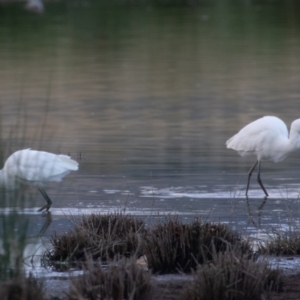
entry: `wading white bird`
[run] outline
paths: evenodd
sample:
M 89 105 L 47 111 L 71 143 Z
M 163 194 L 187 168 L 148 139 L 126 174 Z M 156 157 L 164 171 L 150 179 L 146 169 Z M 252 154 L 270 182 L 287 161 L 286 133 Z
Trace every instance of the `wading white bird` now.
M 47 204 L 37 211 L 49 210 L 52 204 L 52 202 L 43 187 L 46 182 L 60 182 L 62 178 L 71 172 L 78 170 L 78 163 L 66 155 L 58 155 L 51 153 L 41 151 L 37 151 L 29 149 L 25 149 L 14 152 L 6 161 L 2 170 L 0 170 L 0 187 L 5 189 L 12 190 L 18 189 L 22 185 L 32 185 L 37 186 L 39 190 L 45 199 Z
M 42 1 L 40 0 L 27 0 L 25 7 L 25 9 L 36 13 L 43 13 L 44 11 L 44 5 Z
M 258 163 L 258 175 L 257 180 L 267 198 L 268 194 L 260 178 L 260 173 L 261 161 L 266 160 L 277 162 L 284 160 L 289 154 L 300 148 L 300 118 L 292 122 L 289 135 L 287 127 L 282 120 L 274 116 L 265 116 L 247 125 L 243 128 L 235 135 L 226 141 L 227 148 L 235 150 L 242 156 L 256 156 L 257 160 L 254 165 L 249 171 L 246 193 L 247 197 L 249 187 L 250 179 L 253 171 Z

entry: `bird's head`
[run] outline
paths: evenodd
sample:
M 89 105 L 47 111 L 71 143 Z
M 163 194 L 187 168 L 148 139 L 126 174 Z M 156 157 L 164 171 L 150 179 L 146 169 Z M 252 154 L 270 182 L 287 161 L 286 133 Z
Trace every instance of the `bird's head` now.
M 300 119 L 297 119 L 293 121 L 291 125 L 291 135 L 292 133 L 292 132 L 296 133 L 300 135 Z
M 290 137 L 289 137 L 292 144 L 294 145 L 295 149 L 299 149 L 300 147 L 300 119 L 296 119 L 296 120 L 292 122 L 290 132 Z

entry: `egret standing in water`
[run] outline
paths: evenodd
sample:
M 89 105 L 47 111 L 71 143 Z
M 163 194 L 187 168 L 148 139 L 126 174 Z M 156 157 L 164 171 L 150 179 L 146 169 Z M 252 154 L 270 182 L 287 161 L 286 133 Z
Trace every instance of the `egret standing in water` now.
M 39 190 L 45 199 L 47 204 L 37 211 L 49 210 L 52 204 L 52 202 L 43 187 L 46 182 L 59 182 L 68 174 L 72 171 L 78 170 L 78 163 L 66 155 L 58 155 L 51 153 L 41 151 L 37 151 L 29 149 L 25 149 L 14 152 L 6 161 L 2 170 L 0 170 L 0 187 L 10 190 L 18 189 L 23 184 L 37 186 Z
M 291 153 L 300 148 L 300 118 L 292 122 L 289 134 L 286 124 L 280 119 L 274 116 L 265 116 L 247 125 L 243 128 L 235 135 L 226 141 L 227 148 L 235 150 L 242 156 L 256 156 L 257 160 L 254 165 L 250 170 L 248 174 L 248 179 L 246 193 L 247 197 L 249 187 L 250 179 L 253 171 L 258 163 L 258 174 L 257 181 L 267 197 L 268 195 L 260 177 L 261 160 L 267 160 L 275 162 L 279 162 L 283 160 Z

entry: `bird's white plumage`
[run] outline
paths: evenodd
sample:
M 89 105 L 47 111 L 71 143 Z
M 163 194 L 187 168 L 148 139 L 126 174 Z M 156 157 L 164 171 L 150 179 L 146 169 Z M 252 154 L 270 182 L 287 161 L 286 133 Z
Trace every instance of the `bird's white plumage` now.
M 62 180 L 62 178 L 72 171 L 76 171 L 78 168 L 78 163 L 70 158 L 69 156 L 63 155 L 57 155 L 52 153 L 27 149 L 14 152 L 6 161 L 4 167 L 0 172 L 0 183 L 6 188 L 12 189 L 17 188 L 19 183 L 24 183 L 36 185 L 42 185 L 47 182 L 57 181 L 58 182 Z
M 266 116 L 264 117 L 252 122 L 244 127 L 235 135 L 226 141 L 227 148 L 234 149 L 242 156 L 247 156 L 252 155 L 257 157 L 257 161 L 249 172 L 246 194 L 247 195 L 251 175 L 257 164 L 259 165 L 258 177 L 258 181 L 266 196 L 268 196 L 260 178 L 260 166 L 262 160 L 270 160 L 274 162 L 279 162 L 286 158 L 290 153 L 295 151 L 300 148 L 300 119 L 295 120 L 291 125 L 290 134 L 289 133 L 286 124 L 280 119 L 273 116 Z
M 273 116 L 266 116 L 264 117 L 252 122 L 243 128 L 226 142 L 227 147 L 235 150 L 242 156 L 256 155 L 259 161 L 262 160 L 270 160 L 276 162 L 283 160 L 289 153 L 297 149 L 297 144 L 294 139 L 289 138 L 289 134 L 286 124 L 280 119 Z M 291 137 L 295 137 L 295 132 L 292 125 L 291 130 Z
M 38 186 L 48 204 L 45 208 L 49 209 L 52 203 L 51 200 L 43 188 L 43 185 L 47 182 L 58 182 L 62 180 L 62 178 L 71 172 L 78 170 L 78 163 L 66 155 L 57 155 L 52 153 L 27 149 L 14 152 L 6 161 L 2 170 L 0 170 L 0 187 L 11 190 L 19 188 L 21 184 L 32 185 Z

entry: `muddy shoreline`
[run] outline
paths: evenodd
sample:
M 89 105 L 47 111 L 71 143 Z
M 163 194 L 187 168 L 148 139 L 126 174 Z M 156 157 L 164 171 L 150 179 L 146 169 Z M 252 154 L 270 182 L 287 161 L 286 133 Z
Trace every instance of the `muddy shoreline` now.
M 189 284 L 192 279 L 192 275 L 165 275 L 161 276 L 153 276 L 153 299 L 162 300 L 180 300 L 182 294 L 183 289 Z M 300 287 L 299 283 L 300 277 L 300 273 L 296 274 L 286 275 L 284 282 L 284 291 L 279 293 L 275 292 L 271 292 L 270 295 L 271 299 L 276 300 L 295 300 L 299 299 L 300 291 Z M 44 286 L 47 299 L 53 299 L 66 300 L 70 285 L 70 281 L 68 279 L 56 278 L 44 280 Z

